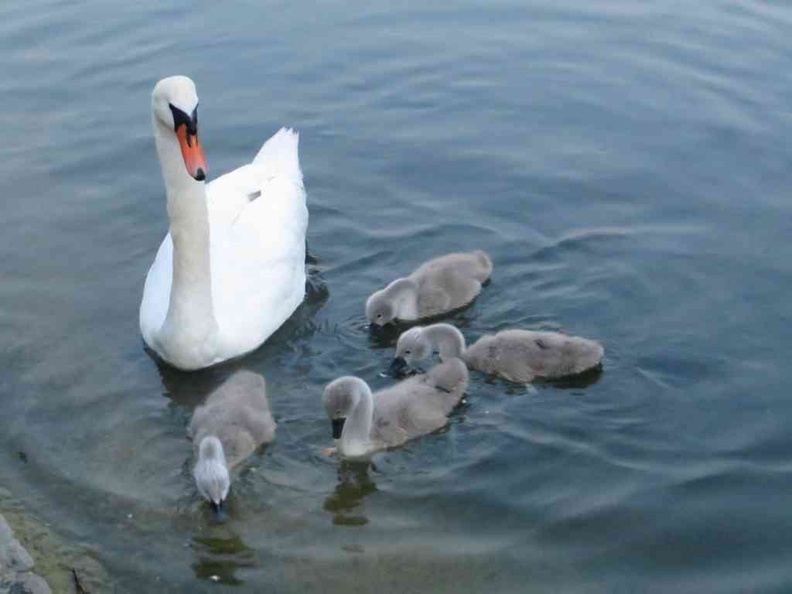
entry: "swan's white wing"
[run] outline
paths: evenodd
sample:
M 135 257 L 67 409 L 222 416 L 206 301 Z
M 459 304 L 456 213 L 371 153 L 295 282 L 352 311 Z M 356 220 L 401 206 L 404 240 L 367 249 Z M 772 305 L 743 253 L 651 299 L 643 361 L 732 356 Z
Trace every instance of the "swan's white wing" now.
M 219 179 L 207 187 L 212 237 L 212 280 L 215 314 L 221 333 L 221 358 L 238 355 L 255 348 L 281 326 L 303 300 L 305 288 L 305 238 L 308 216 L 297 152 L 298 136 L 289 130 L 281 130 L 265 144 L 254 162 Z
M 222 176 L 207 185 L 207 198 L 210 221 L 213 227 L 220 227 L 234 223 L 247 206 L 261 197 L 268 182 L 274 178 L 288 178 L 302 188 L 302 174 L 300 169 L 298 153 L 299 135 L 291 129 L 282 128 L 264 144 L 252 162 Z M 302 199 L 304 205 L 305 199 L 303 194 Z

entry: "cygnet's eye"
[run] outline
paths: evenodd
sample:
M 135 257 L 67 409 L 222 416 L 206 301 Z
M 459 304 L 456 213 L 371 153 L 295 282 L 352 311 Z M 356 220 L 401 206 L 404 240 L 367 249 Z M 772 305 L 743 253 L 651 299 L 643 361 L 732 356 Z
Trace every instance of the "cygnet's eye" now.
M 377 319 L 381 319 L 383 317 L 381 313 L 379 314 L 377 314 Z
M 406 350 L 405 353 L 407 355 L 411 355 L 411 350 Z

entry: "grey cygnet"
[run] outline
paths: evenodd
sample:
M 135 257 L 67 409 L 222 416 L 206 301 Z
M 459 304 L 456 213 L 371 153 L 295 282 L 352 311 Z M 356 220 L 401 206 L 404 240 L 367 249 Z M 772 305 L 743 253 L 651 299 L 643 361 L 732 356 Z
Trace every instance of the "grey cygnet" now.
M 414 327 L 402 333 L 397 342 L 396 358 L 408 361 L 422 359 L 430 356 L 434 348 L 438 349 L 441 360 L 460 358 L 465 361 L 469 368 L 489 374 L 497 375 L 512 382 L 528 383 L 537 378 L 557 378 L 580 373 L 600 365 L 605 350 L 600 343 L 590 339 L 553 332 L 510 329 L 482 337 L 466 349 L 465 338 L 457 328 L 449 324 L 435 324 L 424 327 Z
M 367 300 L 365 311 L 369 323 L 381 326 L 396 320 L 413 321 L 433 317 L 469 305 L 479 294 L 483 285 L 492 274 L 493 265 L 489 256 L 483 250 L 468 253 L 452 253 L 431 260 L 423 264 L 407 277 L 397 279 L 384 288 L 372 294 Z
M 209 502 L 219 516 L 230 487 L 229 471 L 241 463 L 261 445 L 274 440 L 276 425 L 272 417 L 266 393 L 266 384 L 263 377 L 251 371 L 242 370 L 235 373 L 212 393 L 203 405 L 196 407 L 188 429 L 188 435 L 193 441 L 194 451 L 197 461 L 193 473 L 199 493 Z
M 401 445 L 411 439 L 431 432 L 442 427 L 447 423 L 448 415 L 461 399 L 468 385 L 468 371 L 464 363 L 458 359 L 452 359 L 435 367 L 425 374 L 413 376 L 391 387 L 379 391 L 373 395 L 366 381 L 354 376 L 346 376 L 336 379 L 326 386 L 323 397 L 324 407 L 332 423 L 333 436 L 337 441 L 337 451 L 344 458 L 365 458 L 375 451 Z

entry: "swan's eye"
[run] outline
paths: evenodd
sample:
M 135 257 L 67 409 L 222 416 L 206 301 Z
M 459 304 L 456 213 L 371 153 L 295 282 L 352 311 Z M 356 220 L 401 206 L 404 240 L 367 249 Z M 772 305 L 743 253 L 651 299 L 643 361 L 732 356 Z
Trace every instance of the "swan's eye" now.
M 382 314 L 378 314 L 377 317 L 377 319 L 381 319 L 382 318 Z
M 411 355 L 411 350 L 406 350 L 405 353 L 407 355 Z

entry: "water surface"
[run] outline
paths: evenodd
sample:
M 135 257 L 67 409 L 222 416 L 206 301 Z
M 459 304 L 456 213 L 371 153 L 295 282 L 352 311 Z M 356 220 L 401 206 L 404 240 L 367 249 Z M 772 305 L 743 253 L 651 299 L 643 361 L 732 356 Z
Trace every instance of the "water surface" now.
M 117 592 L 279 591 L 400 592 L 702 592 L 787 591 L 792 581 L 792 521 L 788 503 L 792 480 L 788 350 L 790 329 L 790 154 L 792 78 L 792 8 L 772 1 L 531 2 L 359 4 L 350 2 L 209 4 L 144 0 L 121 7 L 92 1 L 34 0 L 0 6 L 0 193 L 4 210 L 0 228 L 0 394 L 0 477 L 28 509 L 103 563 Z M 179 73 L 195 78 L 201 100 L 202 137 L 212 177 L 246 162 L 281 124 L 298 128 L 310 210 L 311 291 L 303 307 L 263 348 L 238 362 L 193 375 L 161 367 L 143 350 L 136 319 L 144 277 L 167 227 L 164 194 L 150 130 L 149 93 L 158 78 Z M 494 279 L 473 307 L 452 317 L 470 338 L 508 327 L 560 330 L 601 339 L 608 349 L 603 372 L 573 381 L 537 384 L 535 392 L 475 375 L 467 399 L 445 430 L 377 458 L 373 468 L 324 458 L 331 434 L 319 400 L 324 383 L 341 374 L 356 373 L 380 388 L 395 336 L 370 335 L 363 317 L 364 296 L 438 252 L 485 248 L 496 262 Z M 279 427 L 277 442 L 254 457 L 235 483 L 228 522 L 216 526 L 195 495 L 185 428 L 193 407 L 236 368 L 264 374 Z

